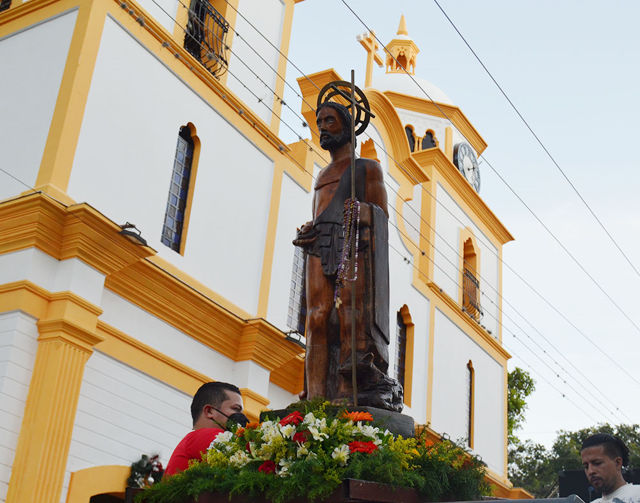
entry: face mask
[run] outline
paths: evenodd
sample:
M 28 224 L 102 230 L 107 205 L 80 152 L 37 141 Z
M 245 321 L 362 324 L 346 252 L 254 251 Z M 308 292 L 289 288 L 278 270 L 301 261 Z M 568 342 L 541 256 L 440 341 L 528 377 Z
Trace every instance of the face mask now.
M 227 429 L 231 428 L 235 424 L 243 427 L 247 425 L 249 421 L 247 417 L 242 413 L 238 412 L 228 415 L 224 413 L 217 408 L 212 406 L 212 408 L 227 418 L 224 428 Z

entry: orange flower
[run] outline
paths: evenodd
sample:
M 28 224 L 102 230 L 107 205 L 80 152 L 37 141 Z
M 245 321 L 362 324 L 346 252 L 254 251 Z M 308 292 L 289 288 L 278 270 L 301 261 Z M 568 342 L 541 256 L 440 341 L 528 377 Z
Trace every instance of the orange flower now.
M 241 427 L 236 431 L 235 435 L 238 437 L 240 437 L 244 434 L 245 430 L 245 429 Z
M 257 429 L 260 425 L 260 423 L 258 422 L 251 422 L 246 425 L 246 429 Z
M 425 441 L 425 447 L 428 448 L 432 447 L 434 444 L 433 440 L 427 439 Z
M 354 422 L 363 421 L 373 421 L 373 416 L 369 412 L 357 411 L 352 412 L 344 411 L 342 418 L 345 419 L 349 419 Z

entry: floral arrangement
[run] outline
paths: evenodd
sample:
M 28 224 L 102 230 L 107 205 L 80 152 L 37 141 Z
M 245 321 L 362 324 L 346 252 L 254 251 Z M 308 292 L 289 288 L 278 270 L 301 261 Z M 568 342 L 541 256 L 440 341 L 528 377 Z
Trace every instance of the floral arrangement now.
M 144 502 L 183 503 L 206 491 L 246 495 L 252 497 L 262 496 L 275 503 L 281 503 L 301 496 L 310 500 L 326 498 L 347 478 L 361 479 L 401 486 L 415 488 L 425 500 L 476 499 L 490 492 L 484 478 L 484 466 L 480 460 L 471 456 L 460 447 L 447 440 L 434 443 L 422 435 L 404 440 L 373 424 L 373 417 L 368 412 L 350 412 L 344 409 L 332 416 L 328 415 L 324 404 L 309 412 L 295 410 L 280 420 L 267 420 L 260 423 L 251 423 L 220 434 L 214 440 L 200 463 L 194 463 L 186 470 L 145 491 Z
M 161 480 L 164 473 L 164 470 L 157 454 L 150 456 L 143 454 L 140 459 L 132 464 L 129 478 L 127 480 L 127 487 L 142 488 L 150 487 Z

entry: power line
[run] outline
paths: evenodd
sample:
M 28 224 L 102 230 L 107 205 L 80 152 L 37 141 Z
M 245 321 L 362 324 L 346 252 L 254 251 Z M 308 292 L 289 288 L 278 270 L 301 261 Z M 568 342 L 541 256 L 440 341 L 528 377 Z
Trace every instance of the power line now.
M 438 104 L 429 95 L 424 89 L 394 56 L 389 52 L 376 35 L 373 35 L 384 49 L 396 62 L 398 66 L 402 68 L 405 72 L 422 92 L 433 102 L 443 116 L 451 122 L 451 120 Z M 630 378 L 639 385 L 640 381 L 636 378 L 617 361 L 612 358 L 598 346 L 589 338 L 586 339 L 599 350 Z M 640 334 L 640 328 L 618 304 L 613 301 L 611 296 L 606 294 L 607 298 L 612 301 L 613 304 L 634 327 Z M 367 24 L 361 18 L 347 3 L 345 0 L 340 0 L 347 8 L 371 34 L 371 31 Z M 592 275 L 588 274 L 588 276 L 601 291 L 606 292 L 603 288 Z M 515 193 L 515 191 L 510 187 L 506 181 L 502 177 L 502 181 Z M 485 156 L 481 155 L 482 158 L 493 168 Z M 571 254 L 574 261 L 578 261 Z M 586 271 L 585 267 L 581 266 L 582 269 Z M 578 331 L 582 335 L 584 335 L 582 331 Z M 510 271 L 514 269 L 509 267 Z
M 274 45 L 272 44 L 268 38 L 267 38 L 239 11 L 229 4 L 230 6 L 236 10 L 237 14 L 241 16 L 250 26 L 266 40 L 270 43 L 273 48 L 275 49 L 283 56 L 294 66 L 300 71 L 298 67 L 288 58 Z M 530 325 L 533 326 L 525 317 L 520 313 L 502 296 L 501 292 L 498 292 L 490 283 L 486 282 L 486 284 L 489 284 L 492 289 L 498 294 L 498 296 L 507 302 L 514 310 L 518 314 Z M 242 58 L 238 58 L 262 83 L 266 85 L 266 84 L 244 61 L 240 59 Z M 536 344 L 546 355 L 547 351 L 542 348 L 537 342 L 535 342 L 533 338 L 529 335 L 520 327 L 519 327 L 527 336 L 530 340 Z M 266 63 L 268 67 L 279 77 L 284 80 L 282 76 L 277 72 L 277 70 L 272 67 L 261 57 L 261 60 Z M 402 169 L 404 168 L 387 152 L 382 147 L 382 151 L 386 154 Z M 418 232 L 420 236 L 424 237 L 429 242 L 430 242 L 428 237 L 422 235 L 422 233 L 417 229 L 409 222 L 405 219 L 406 223 L 410 225 L 412 227 Z M 243 40 L 255 53 L 259 55 L 259 53 L 253 48 L 254 47 L 245 40 L 247 39 L 243 39 Z M 305 78 L 311 82 L 317 89 L 319 87 L 305 74 L 303 74 Z M 293 131 L 293 130 L 289 124 L 281 118 L 279 117 L 283 123 Z M 450 248 L 458 253 L 458 250 L 455 250 L 445 239 L 444 241 Z M 305 103 L 310 106 L 302 96 L 296 92 L 296 95 L 302 99 Z M 427 222 L 416 212 L 422 221 L 426 223 L 431 227 L 431 223 Z M 395 194 L 399 197 L 399 195 L 387 182 L 387 186 L 392 189 Z M 608 399 L 608 397 L 598 389 L 596 388 L 600 393 L 601 395 L 607 399 Z M 300 118 L 291 108 L 291 107 L 287 105 L 288 108 L 291 109 L 294 114 L 299 118 Z M 433 250 L 437 251 L 447 258 L 446 257 L 443 253 L 438 250 L 435 250 L 435 246 Z M 515 321 L 513 320 L 507 315 L 507 319 L 508 317 L 515 325 Z M 276 97 L 277 98 L 279 98 L 275 92 L 271 90 Z M 434 199 L 436 197 L 429 193 L 429 191 L 425 189 Z M 495 304 L 491 298 L 487 296 L 491 302 Z M 619 408 L 613 404 L 612 405 L 618 410 L 620 409 Z M 576 370 L 581 373 L 580 369 L 576 367 Z M 306 145 L 312 148 L 309 144 L 305 141 Z M 328 161 L 321 156 L 320 157 L 326 162 Z M 486 292 L 482 292 L 482 294 L 486 296 Z M 543 336 L 543 338 L 549 342 L 547 338 Z M 571 365 L 575 367 L 572 362 L 569 362 Z M 415 212 L 415 210 L 414 209 L 410 207 L 411 210 Z M 437 230 L 433 229 L 436 233 L 438 235 Z M 372 139 L 378 146 L 380 145 Z M 450 211 L 445 205 L 444 207 L 449 211 Z M 554 360 L 554 361 L 559 367 L 559 364 Z M 184 6 L 183 7 L 187 8 L 184 4 L 180 3 Z M 500 323 L 500 320 L 495 320 L 499 323 Z M 267 104 L 264 105 L 268 108 L 271 108 L 266 105 Z M 293 89 L 291 85 L 288 86 Z M 275 114 L 273 110 L 270 111 Z M 238 34 L 237 31 L 233 30 Z M 237 77 L 233 76 L 238 80 Z M 246 84 L 244 87 L 247 88 Z M 301 138 L 299 135 L 297 137 Z M 497 254 L 498 258 L 500 258 Z M 540 333 L 539 330 L 538 333 Z
M 236 77 L 235 75 L 231 74 L 234 78 L 235 78 L 252 94 L 257 98 L 257 96 L 248 88 L 246 84 Z M 268 87 L 264 81 L 257 75 L 256 76 L 255 72 L 252 72 L 256 77 L 261 82 L 266 86 Z M 265 103 L 262 103 L 273 113 L 277 116 L 277 115 L 274 110 Z M 297 161 L 290 156 L 287 156 L 302 168 L 304 169 Z M 287 121 L 282 120 L 282 118 L 281 117 L 277 117 L 284 123 L 291 129 L 291 127 L 285 122 Z M 270 91 L 278 98 L 279 98 L 275 92 L 269 88 Z M 434 263 L 434 265 L 435 265 L 441 269 L 438 265 Z M 248 67 L 244 61 L 242 62 Z M 399 228 L 398 227 L 398 231 L 401 232 Z M 500 321 L 496 319 L 498 322 Z M 567 382 L 565 381 L 564 381 L 565 383 Z M 249 69 L 251 70 L 250 67 Z M 171 17 L 170 15 L 169 17 Z M 407 223 L 409 223 L 408 221 Z M 166 11 L 165 12 L 166 14 Z M 293 132 L 293 129 L 292 130 Z M 306 144 L 306 141 L 305 142 Z M 313 178 L 313 175 L 312 176 Z M 397 195 L 397 192 L 396 193 Z
M 437 0 L 433 0 L 437 6 L 446 18 L 490 78 L 526 127 L 549 158 L 570 186 L 617 249 L 634 271 L 639 278 L 640 272 L 627 255 L 579 191 L 539 137 L 498 82 L 458 28 Z

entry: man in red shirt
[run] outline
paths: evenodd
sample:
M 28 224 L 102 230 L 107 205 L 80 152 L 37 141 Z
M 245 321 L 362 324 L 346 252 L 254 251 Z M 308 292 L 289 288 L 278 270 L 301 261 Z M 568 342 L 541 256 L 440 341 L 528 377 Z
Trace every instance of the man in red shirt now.
M 229 418 L 233 415 L 232 420 L 244 426 L 247 421 L 246 417 L 242 414 L 243 404 L 239 388 L 231 384 L 220 382 L 209 382 L 202 385 L 195 394 L 191 406 L 191 413 L 193 420 L 193 431 L 187 434 L 174 450 L 165 471 L 165 477 L 187 469 L 190 460 L 202 460 L 202 453 L 206 451 L 217 435 L 226 429 Z

